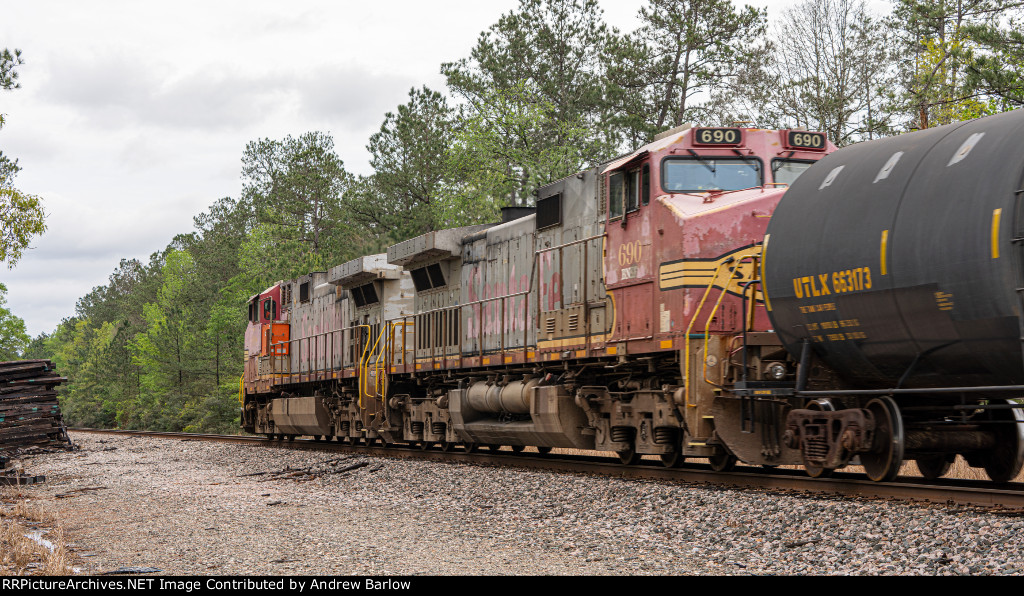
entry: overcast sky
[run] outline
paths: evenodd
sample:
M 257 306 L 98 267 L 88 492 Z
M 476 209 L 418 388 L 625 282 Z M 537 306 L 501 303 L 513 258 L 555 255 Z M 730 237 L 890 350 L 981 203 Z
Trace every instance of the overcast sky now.
M 243 1 L 179 0 L 175 2 L 0 0 L 0 48 L 21 48 L 25 63 L 19 70 L 22 89 L 0 93 L 0 110 L 8 122 L 0 133 L 0 150 L 21 164 L 16 187 L 44 198 L 48 229 L 12 271 L 0 266 L 0 281 L 8 286 L 8 308 L 25 320 L 31 336 L 52 331 L 63 317 L 73 316 L 76 300 L 106 280 L 123 257 L 146 261 L 177 234 L 192 231 L 192 218 L 219 198 L 240 196 L 240 159 L 246 142 L 319 130 L 330 132 L 347 169 L 358 174 L 370 174 L 366 141 L 380 127 L 385 113 L 405 102 L 410 87 L 424 85 L 445 90 L 439 64 L 467 56 L 479 34 L 519 4 L 517 0 L 354 1 L 349 0 Z M 644 0 L 600 0 L 608 23 L 624 31 L 636 28 L 635 14 Z M 793 4 L 784 0 L 756 0 L 745 2 L 777 12 Z

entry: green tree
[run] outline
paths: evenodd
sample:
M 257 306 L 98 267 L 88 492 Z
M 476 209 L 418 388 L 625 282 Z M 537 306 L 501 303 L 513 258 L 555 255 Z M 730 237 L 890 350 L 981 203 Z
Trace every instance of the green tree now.
M 24 321 L 13 314 L 5 307 L 7 287 L 0 283 L 0 361 L 7 361 L 19 359 L 29 344 L 30 338 L 27 333 Z
M 1005 24 L 1001 18 L 997 25 L 975 25 L 968 28 L 969 33 L 978 44 L 981 50 L 970 65 L 966 82 L 968 86 L 977 88 L 1001 104 L 1001 109 L 1012 109 L 1024 106 L 1024 17 L 1020 8 L 1024 3 L 1018 2 L 1004 8 Z
M 479 166 L 485 169 L 476 171 L 458 170 L 465 176 L 482 180 L 505 180 L 466 189 L 469 202 L 489 201 L 502 205 L 528 204 L 537 185 L 568 175 L 613 153 L 615 144 L 599 132 L 605 109 L 602 54 L 610 36 L 596 0 L 520 0 L 518 10 L 508 13 L 479 37 L 468 58 L 441 65 L 450 90 L 466 102 L 467 132 L 460 133 L 472 156 L 504 143 L 504 155 L 484 160 L 456 157 L 459 167 Z M 537 172 L 524 156 L 557 155 L 545 171 Z M 533 129 L 501 139 L 494 135 L 523 128 L 524 123 Z M 494 196 L 481 196 L 480 192 L 501 192 Z
M 13 268 L 29 245 L 33 237 L 45 232 L 45 212 L 40 198 L 14 188 L 14 177 L 20 170 L 16 160 L 12 160 L 0 152 L 0 262 L 6 262 L 9 268 Z M 19 88 L 17 66 L 23 65 L 20 50 L 2 49 L 0 53 L 0 89 L 9 90 Z M 4 124 L 4 115 L 0 113 L 0 130 Z
M 370 229 L 393 241 L 403 240 L 442 227 L 440 216 L 444 204 L 456 201 L 463 191 L 452 166 L 452 148 L 456 133 L 458 111 L 450 107 L 442 94 L 424 87 L 409 91 L 409 101 L 386 115 L 380 130 L 371 136 L 367 145 L 374 173 L 364 184 L 364 192 L 353 196 L 345 207 Z
M 1013 97 L 1020 97 L 1022 66 L 1020 44 L 1024 39 L 1017 28 L 1022 2 L 1005 0 L 899 0 L 891 19 L 899 30 L 902 51 L 900 99 L 910 127 L 926 128 L 989 114 L 1014 107 Z
M 705 122 L 709 121 L 708 110 L 694 100 L 725 87 L 750 63 L 771 49 L 764 38 L 767 16 L 765 11 L 746 6 L 738 11 L 729 0 L 650 0 L 649 5 L 639 9 L 640 26 L 634 33 L 611 40 L 607 48 L 609 98 L 617 109 L 617 122 L 624 130 L 624 137 L 634 146 L 650 140 L 655 133 L 691 120 Z
M 7 48 L 0 50 L 0 89 L 9 90 L 19 88 L 17 67 L 23 64 L 20 49 L 16 49 L 12 52 Z
M 332 138 L 323 132 L 310 132 L 297 138 L 289 136 L 280 141 L 268 139 L 249 142 L 242 157 L 243 199 L 254 215 L 253 226 L 262 226 L 270 232 L 276 252 L 288 250 L 286 262 L 292 265 L 279 271 L 279 279 L 326 268 L 328 263 L 335 263 L 358 253 L 361 234 L 341 209 L 346 194 L 352 192 L 355 181 L 335 152 Z
M 498 214 L 498 206 L 528 204 L 538 187 L 581 169 L 589 159 L 583 154 L 590 130 L 578 118 L 574 121 L 565 121 L 556 116 L 557 108 L 540 97 L 536 91 L 522 83 L 511 89 L 494 91 L 480 98 L 477 108 L 462 124 L 453 155 L 457 169 L 463 173 L 466 190 L 464 201 L 449 205 L 451 210 L 443 214 L 442 220 L 453 223 L 461 215 L 463 223 L 493 221 Z M 556 144 L 548 142 L 553 132 L 563 141 Z

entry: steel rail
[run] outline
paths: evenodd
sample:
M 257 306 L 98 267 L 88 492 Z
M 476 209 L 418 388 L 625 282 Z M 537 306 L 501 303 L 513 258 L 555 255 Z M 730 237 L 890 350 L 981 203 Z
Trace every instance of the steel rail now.
M 312 440 L 272 440 L 260 436 L 221 435 L 165 432 L 70 428 L 76 432 L 236 443 L 302 450 L 337 451 L 359 453 L 367 455 L 444 462 L 453 462 L 547 470 L 562 473 L 580 473 L 621 478 L 667 481 L 745 490 L 760 490 L 781 494 L 907 501 L 953 506 L 976 506 L 1024 516 L 1024 483 L 994 484 L 988 481 L 953 479 L 926 480 L 914 477 L 901 477 L 892 482 L 873 482 L 858 474 L 837 472 L 828 478 L 810 478 L 800 470 L 742 466 L 730 472 L 715 472 L 706 464 L 689 463 L 677 468 L 667 468 L 652 460 L 643 460 L 636 465 L 626 466 L 613 459 L 595 456 L 482 451 L 478 452 L 423 450 L 415 447 L 355 445 L 337 442 Z

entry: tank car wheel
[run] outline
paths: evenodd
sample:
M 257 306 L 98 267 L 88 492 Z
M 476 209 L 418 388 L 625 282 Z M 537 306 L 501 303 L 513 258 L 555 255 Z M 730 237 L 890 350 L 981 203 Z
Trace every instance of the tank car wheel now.
M 708 458 L 712 470 L 719 472 L 724 472 L 731 471 L 736 466 L 737 460 L 736 456 L 726 452 L 722 451 Z
M 995 447 L 982 455 L 983 468 L 992 481 L 1000 483 L 1009 482 L 1019 474 L 1024 464 L 1024 413 L 1019 409 L 1008 409 L 1004 410 L 992 410 L 993 418 L 1001 424 L 992 425 L 997 438 Z
M 925 479 L 932 480 L 940 478 L 946 474 L 951 468 L 953 461 L 952 456 L 942 454 L 938 455 L 920 456 L 916 459 L 915 464 L 919 472 Z
M 668 468 L 672 468 L 680 466 L 684 462 L 686 458 L 680 451 L 677 450 L 670 453 L 662 454 L 660 455 L 660 459 L 664 467 Z
M 472 453 L 477 451 L 480 445 L 476 443 L 464 443 L 462 447 L 463 447 L 464 452 L 468 453 Z
M 639 462 L 641 458 L 641 454 L 637 453 L 635 447 L 631 447 L 630 449 L 616 452 L 620 460 L 623 465 L 633 465 Z
M 450 452 L 455 448 L 455 443 L 445 441 L 440 443 L 440 447 L 442 452 Z
M 545 455 L 551 452 L 552 448 L 553 447 L 545 446 L 539 446 L 535 448 L 537 449 L 537 450 L 540 455 Z
M 500 445 L 494 444 L 485 444 L 480 447 L 482 447 L 488 451 L 493 453 L 499 451 L 501 447 Z
M 511 448 L 511 450 L 515 453 L 519 453 L 523 451 L 525 448 L 525 446 L 519 445 L 513 445 L 509 447 Z
M 429 450 L 432 446 L 434 442 L 425 441 L 421 441 L 419 442 L 418 442 L 417 446 L 420 450 L 425 451 Z
M 904 430 L 901 415 L 895 402 L 889 396 L 871 400 L 867 405 L 867 409 L 873 414 L 875 421 L 874 441 L 870 452 L 860 453 L 860 461 L 870 479 L 877 482 L 890 481 L 897 477 L 904 458 Z
M 275 434 L 273 433 L 265 433 L 266 438 L 270 441 L 274 441 L 275 439 Z

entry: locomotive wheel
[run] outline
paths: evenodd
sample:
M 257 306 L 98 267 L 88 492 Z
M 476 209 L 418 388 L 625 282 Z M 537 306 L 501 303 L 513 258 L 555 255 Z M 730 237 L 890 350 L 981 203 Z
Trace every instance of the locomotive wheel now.
M 429 450 L 433 443 L 428 441 L 421 441 L 416 445 L 419 449 L 424 451 Z
M 805 471 L 811 478 L 827 478 L 831 476 L 834 471 L 834 468 L 812 466 L 805 463 L 804 466 Z
M 686 458 L 680 451 L 677 450 L 670 453 L 662 454 L 660 455 L 660 459 L 664 467 L 671 468 L 680 466 L 684 462 Z
M 1019 474 L 1024 464 L 1024 421 L 1024 413 L 1019 409 L 1008 409 L 1006 410 L 992 410 L 993 419 L 1001 423 L 992 425 L 996 436 L 996 446 L 991 450 L 983 454 L 982 458 L 984 470 L 992 481 L 1001 483 L 1010 481 Z
M 860 459 L 867 475 L 870 479 L 877 482 L 890 481 L 896 478 L 903 461 L 904 451 L 904 430 L 901 415 L 895 402 L 889 396 L 871 400 L 867 405 L 867 409 L 873 414 L 875 421 L 874 439 L 871 452 L 860 453 Z
M 724 451 L 720 451 L 714 455 L 709 457 L 709 462 L 712 469 L 717 472 L 724 472 L 732 470 L 735 466 L 738 460 L 735 456 Z
M 921 456 L 916 459 L 915 464 L 920 474 L 926 479 L 932 480 L 940 478 L 946 474 L 950 469 L 954 460 L 944 454 L 936 455 Z
M 640 461 L 641 455 L 636 452 L 635 445 L 629 448 L 631 449 L 616 452 L 622 464 L 627 465 L 633 465 Z
M 547 446 L 538 446 L 536 448 L 539 454 L 543 455 L 547 454 L 551 452 L 552 448 Z

